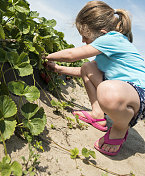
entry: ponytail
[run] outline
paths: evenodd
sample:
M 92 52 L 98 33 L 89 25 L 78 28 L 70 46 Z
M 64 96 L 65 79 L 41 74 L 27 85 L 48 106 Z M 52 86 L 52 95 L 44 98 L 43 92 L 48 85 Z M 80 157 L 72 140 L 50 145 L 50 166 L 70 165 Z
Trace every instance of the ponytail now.
M 118 14 L 119 18 L 117 18 L 117 20 L 116 31 L 117 31 L 125 35 L 125 37 L 126 35 L 128 39 L 132 44 L 133 40 L 133 36 L 131 30 L 131 21 L 127 11 L 126 11 L 122 9 L 115 9 L 114 14 Z

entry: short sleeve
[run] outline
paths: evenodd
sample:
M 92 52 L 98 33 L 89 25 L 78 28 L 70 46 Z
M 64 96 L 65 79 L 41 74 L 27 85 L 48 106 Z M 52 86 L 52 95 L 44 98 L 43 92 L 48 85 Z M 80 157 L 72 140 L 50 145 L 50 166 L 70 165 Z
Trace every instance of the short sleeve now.
M 124 38 L 122 34 L 118 32 L 114 31 L 112 31 L 108 33 L 102 36 L 101 36 L 93 41 L 90 45 L 97 49 L 109 57 L 111 57 L 111 55 L 113 55 L 119 52 L 120 54 L 120 45 L 123 41 L 124 43 Z M 129 42 L 128 40 L 127 42 Z

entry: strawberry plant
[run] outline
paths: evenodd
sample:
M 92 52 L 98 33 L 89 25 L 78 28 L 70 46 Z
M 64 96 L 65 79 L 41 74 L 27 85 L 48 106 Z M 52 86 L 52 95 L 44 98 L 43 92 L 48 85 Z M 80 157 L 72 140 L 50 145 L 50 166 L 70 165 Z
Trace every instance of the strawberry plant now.
M 7 154 L 7 148 L 6 150 L 5 140 L 9 139 L 14 133 L 17 128 L 21 128 L 22 135 L 28 134 L 31 136 L 38 135 L 44 130 L 46 122 L 46 116 L 43 108 L 34 103 L 40 96 L 40 92 L 35 83 L 34 70 L 43 71 L 44 69 L 42 58 L 42 56 L 63 49 L 67 48 L 74 47 L 73 45 L 69 45 L 64 39 L 64 34 L 54 29 L 56 22 L 54 19 L 47 20 L 47 19 L 43 17 L 39 17 L 39 13 L 35 11 L 31 11 L 29 7 L 29 3 L 25 0 L 1 0 L 0 3 L 0 139 L 3 143 L 5 152 L 5 156 L 0 164 L 0 171 L 3 175 L 4 168 L 7 167 L 7 176 L 14 172 L 16 175 L 15 164 L 20 168 L 20 166 L 15 162 L 11 163 L 11 162 Z M 34 85 L 28 85 L 24 80 L 25 77 L 33 77 Z M 48 85 L 48 75 L 42 75 Z M 20 98 L 18 102 L 16 102 L 14 97 Z M 13 80 L 6 79 L 12 76 Z M 57 78 L 59 75 L 55 75 L 56 79 L 61 80 Z M 55 85 L 55 80 L 53 80 L 53 81 Z

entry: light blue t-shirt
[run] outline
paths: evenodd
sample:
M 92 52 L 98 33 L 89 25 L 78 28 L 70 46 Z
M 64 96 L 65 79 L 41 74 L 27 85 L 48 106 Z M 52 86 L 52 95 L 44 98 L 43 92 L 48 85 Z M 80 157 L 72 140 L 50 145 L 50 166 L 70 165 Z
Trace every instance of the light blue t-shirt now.
M 99 69 L 103 72 L 104 72 L 105 76 L 108 80 L 116 80 L 129 81 L 134 83 L 138 86 L 139 86 L 145 90 L 145 64 L 144 60 L 139 53 L 132 43 L 130 43 L 127 37 L 120 33 L 115 31 L 112 31 L 94 40 L 90 45 L 102 52 L 102 53 L 96 56 L 95 60 L 97 63 Z

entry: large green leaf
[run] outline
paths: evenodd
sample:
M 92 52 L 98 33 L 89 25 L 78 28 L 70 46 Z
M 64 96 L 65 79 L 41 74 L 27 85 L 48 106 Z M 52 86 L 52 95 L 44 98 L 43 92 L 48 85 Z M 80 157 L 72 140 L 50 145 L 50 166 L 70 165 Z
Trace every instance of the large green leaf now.
M 13 52 L 8 52 L 7 54 L 7 58 L 9 62 L 13 64 L 15 69 L 17 69 L 19 73 L 19 76 L 27 76 L 33 74 L 33 69 L 30 63 L 30 61 L 27 53 L 23 52 L 22 52 L 19 56 L 17 52 L 11 51 Z
M 17 124 L 16 120 L 12 119 L 14 118 L 10 118 L 8 119 L 0 120 L 0 130 L 4 139 L 5 140 L 10 138 L 13 134 L 15 130 L 16 124 Z M 2 141 L 1 136 L 0 137 L 0 141 Z
M 0 112 L 0 118 L 4 117 L 2 118 L 8 118 L 15 115 L 17 113 L 17 109 L 16 105 L 12 99 L 8 96 L 6 95 L 2 95 L 4 96 L 0 96 L 0 110 L 1 114 Z
M 25 90 L 24 89 L 24 94 L 27 100 L 31 102 L 35 101 L 36 100 L 40 97 L 40 92 L 37 87 L 33 86 L 27 86 Z
M 40 92 L 37 87 L 33 86 L 29 86 L 23 82 L 21 81 L 12 81 L 8 83 L 8 87 L 10 91 L 14 94 L 21 96 L 25 96 L 25 97 L 28 101 L 32 102 L 36 100 L 40 97 Z
M 14 68 L 18 70 L 19 74 L 19 76 L 23 77 L 26 76 L 33 74 L 33 68 L 30 64 L 26 63 L 21 63 L 23 64 L 15 65 Z
M 44 112 L 44 109 L 42 108 L 39 109 L 37 105 L 33 106 L 35 105 L 33 104 L 26 104 L 28 105 L 24 108 L 23 109 L 22 114 L 24 115 L 25 119 L 23 121 L 24 126 L 25 126 L 29 129 L 32 134 L 33 135 L 37 135 L 41 133 L 42 132 L 43 132 L 46 122 L 46 116 Z M 29 106 L 30 108 L 30 106 L 34 107 L 33 110 L 34 108 L 34 113 L 33 113 L 31 108 L 31 112 Z M 29 107 L 29 112 L 28 110 Z

